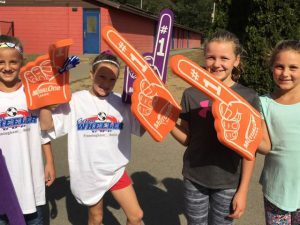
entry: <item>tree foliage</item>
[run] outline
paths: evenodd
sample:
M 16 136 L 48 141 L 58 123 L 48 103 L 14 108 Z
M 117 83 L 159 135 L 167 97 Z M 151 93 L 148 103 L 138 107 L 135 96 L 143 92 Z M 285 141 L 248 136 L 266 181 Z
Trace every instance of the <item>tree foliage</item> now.
M 213 1 L 211 0 L 197 0 L 193 1 L 185 0 L 173 0 L 175 7 L 173 10 L 176 16 L 176 22 L 183 25 L 187 26 L 196 30 L 201 31 L 204 33 L 208 32 L 211 27 L 212 23 Z
M 226 29 L 236 34 L 241 41 L 247 53 L 245 60 L 245 73 L 242 77 L 242 83 L 254 88 L 260 93 L 265 93 L 271 91 L 273 87 L 270 68 L 267 62 L 268 56 L 272 49 L 280 40 L 289 39 L 300 39 L 300 29 L 299 25 L 300 19 L 300 4 L 298 0 L 288 0 L 284 1 L 270 0 L 246 0 L 242 1 L 238 0 L 228 0 L 218 4 L 217 10 L 217 18 L 213 29 L 220 28 Z
M 149 0 L 113 0 L 122 4 L 128 4 L 140 8 L 142 2 L 142 9 L 151 13 L 158 15 L 161 10 L 165 8 L 170 8 L 174 12 L 175 18 L 175 22 L 188 27 L 199 31 L 206 32 L 211 28 L 212 23 L 211 19 L 213 7 L 213 0 L 196 0 L 192 1 L 188 0 L 155 0 L 157 1 Z
M 274 0 L 178 0 L 113 0 L 125 4 L 130 4 L 136 7 L 140 7 L 143 2 L 143 9 L 156 15 L 164 8 L 168 8 L 172 9 L 175 15 L 175 22 L 202 32 L 205 35 L 219 28 L 229 30 L 237 35 L 245 49 L 246 55 L 244 61 L 245 72 L 241 78 L 242 83 L 255 89 L 262 94 L 271 91 L 273 85 L 271 77 L 271 72 L 267 63 L 266 64 L 267 55 L 278 41 L 286 39 L 300 39 L 300 0 L 286 0 L 282 1 Z M 212 14 L 214 3 L 216 7 L 214 24 L 212 24 Z

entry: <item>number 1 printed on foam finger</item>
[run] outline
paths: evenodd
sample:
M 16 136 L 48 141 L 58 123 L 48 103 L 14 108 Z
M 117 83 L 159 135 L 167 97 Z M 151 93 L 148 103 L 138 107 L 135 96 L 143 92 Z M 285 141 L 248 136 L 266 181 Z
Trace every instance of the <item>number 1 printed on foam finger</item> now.
M 160 12 L 160 15 L 158 25 L 156 32 L 155 42 L 153 47 L 153 51 L 150 53 L 144 53 L 143 56 L 151 67 L 164 83 L 166 83 L 168 62 L 170 50 L 172 39 L 172 31 L 173 29 L 174 15 L 171 9 L 165 9 Z M 126 65 L 124 72 L 124 82 L 122 98 L 123 102 L 127 103 L 131 103 L 132 88 L 135 77 L 135 75 Z
M 136 79 L 133 85 L 134 93 L 133 91 L 131 109 L 133 113 L 139 121 L 149 133 L 156 141 L 162 141 L 165 137 L 174 127 L 179 115 L 181 109 L 179 105 L 160 79 L 145 60 L 115 29 L 109 26 L 107 26 L 102 29 L 102 37 L 107 43 L 116 53 L 130 68 L 136 75 Z M 146 102 L 146 107 L 144 107 Z
M 259 113 L 244 99 L 242 97 L 226 86 L 207 71 L 188 59 L 180 55 L 177 55 L 171 58 L 171 67 L 174 73 L 205 94 L 212 99 L 213 103 L 212 106 L 212 110 L 215 120 L 215 129 L 216 129 L 219 141 L 247 159 L 252 160 L 255 158 L 255 153 L 260 142 L 262 134 L 261 125 L 261 117 Z

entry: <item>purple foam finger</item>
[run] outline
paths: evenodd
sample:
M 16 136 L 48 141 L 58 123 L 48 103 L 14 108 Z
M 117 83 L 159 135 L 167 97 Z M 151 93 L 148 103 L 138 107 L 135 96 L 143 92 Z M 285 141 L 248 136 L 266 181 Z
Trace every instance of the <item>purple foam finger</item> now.
M 173 25 L 174 21 L 174 16 L 173 12 L 169 9 L 163 9 L 160 14 L 158 28 L 156 32 L 155 43 L 153 47 L 153 53 L 144 53 L 143 55 L 149 65 L 153 68 L 156 73 L 164 83 L 166 82 L 168 62 L 169 55 L 172 38 Z M 123 103 L 131 103 L 131 97 L 133 90 L 132 86 L 136 76 L 133 71 L 132 71 L 125 65 L 124 76 L 124 80 L 122 98 Z
M 131 96 L 133 92 L 133 83 L 136 77 L 135 73 L 127 66 L 125 66 L 124 73 L 124 80 L 123 87 L 122 100 L 125 104 L 126 103 L 130 104 L 131 102 Z
M 2 153 L 1 148 L 0 151 L 0 202 L 0 214 L 3 215 L 7 215 L 9 222 L 9 224 L 14 225 L 26 225 L 20 206 L 18 202 L 16 194 L 9 174 L 6 166 L 5 159 Z
M 134 72 L 127 66 L 125 66 L 124 73 L 123 91 L 122 96 L 122 102 L 130 104 L 131 102 L 131 96 L 133 92 L 133 83 L 136 78 L 136 76 Z M 146 53 L 142 55 L 144 56 L 144 57 L 151 67 L 152 62 L 153 62 L 152 58 L 151 53 Z
M 165 9 L 161 11 L 160 16 L 159 25 L 157 31 L 155 43 L 153 51 L 153 65 L 157 68 L 160 73 L 160 78 L 165 84 L 166 80 L 168 63 L 169 54 L 172 40 L 172 35 L 174 19 L 174 15 L 172 11 L 169 9 Z

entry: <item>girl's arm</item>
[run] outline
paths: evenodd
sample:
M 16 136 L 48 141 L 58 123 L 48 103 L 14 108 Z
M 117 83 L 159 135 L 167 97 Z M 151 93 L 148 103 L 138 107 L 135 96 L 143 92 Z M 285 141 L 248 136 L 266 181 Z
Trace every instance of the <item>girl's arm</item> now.
M 44 107 L 40 109 L 40 113 L 39 117 L 40 125 L 42 131 L 48 131 L 53 129 L 54 127 L 53 121 L 51 108 L 49 107 Z
M 243 158 L 242 161 L 241 181 L 237 191 L 233 199 L 232 206 L 232 208 L 233 212 L 228 216 L 234 219 L 238 219 L 239 218 L 243 215 L 246 208 L 247 198 L 247 196 L 249 188 L 250 181 L 252 176 L 255 163 L 255 160 L 251 161 L 248 160 Z
M 174 128 L 171 131 L 171 135 L 180 143 L 185 146 L 187 146 L 189 143 L 189 126 L 187 121 L 183 120 L 182 119 L 180 125 L 176 124 Z
M 46 186 L 51 186 L 54 181 L 56 177 L 56 173 L 55 170 L 53 154 L 52 153 L 51 142 L 49 142 L 45 144 L 42 144 L 42 149 L 44 154 L 45 162 L 45 180 Z
M 261 154 L 266 155 L 270 152 L 271 148 L 271 142 L 269 137 L 269 133 L 267 127 L 267 126 L 264 120 L 262 120 L 262 140 L 259 146 L 258 147 L 257 153 L 258 151 Z

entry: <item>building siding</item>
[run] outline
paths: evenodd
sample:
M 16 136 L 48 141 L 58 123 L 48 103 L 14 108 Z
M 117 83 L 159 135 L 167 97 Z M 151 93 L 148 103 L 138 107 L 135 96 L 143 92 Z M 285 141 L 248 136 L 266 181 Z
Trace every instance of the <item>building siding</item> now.
M 70 3 L 75 4 L 79 0 L 70 0 L 69 6 L 46 7 L 32 6 L 24 6 L 20 7 L 12 6 L 0 7 L 0 21 L 14 21 L 14 35 L 22 41 L 26 53 L 46 53 L 50 44 L 62 39 L 71 38 L 74 42 L 70 49 L 70 54 L 83 54 L 83 7 L 73 7 Z M 111 7 L 100 7 L 94 6 L 100 10 L 100 29 L 106 25 L 110 25 L 120 32 L 140 53 L 152 52 L 153 48 L 156 25 L 157 21 L 152 19 Z M 197 48 L 201 47 L 201 34 L 192 31 L 188 31 L 181 27 L 174 26 L 173 33 L 172 49 L 185 48 Z M 102 38 L 100 33 L 100 52 L 109 48 Z
M 93 2 L 90 3 L 86 1 L 82 0 L 6 0 L 5 5 L 5 6 L 24 7 L 32 7 L 30 6 L 39 7 L 78 7 L 93 8 L 97 8 Z
M 4 8 L 0 8 L 1 20 L 8 21 L 14 21 L 14 26 L 15 36 L 19 38 L 22 42 L 26 53 L 46 53 L 50 44 L 54 43 L 59 40 L 69 38 L 73 38 L 74 43 L 69 51 L 75 54 L 82 53 L 82 8 L 77 8 L 76 12 L 72 11 L 72 7 L 6 7 Z
M 148 19 L 142 18 L 136 15 L 130 14 L 112 9 L 101 8 L 101 26 L 110 25 L 114 27 L 119 33 L 121 33 L 124 38 L 140 52 L 143 53 L 148 52 L 152 52 L 153 45 L 154 41 L 154 22 Z M 101 47 L 101 51 L 109 48 L 107 44 L 101 39 L 102 46 Z
M 201 35 L 196 33 L 190 32 L 189 33 L 189 48 L 199 48 L 201 45 Z

